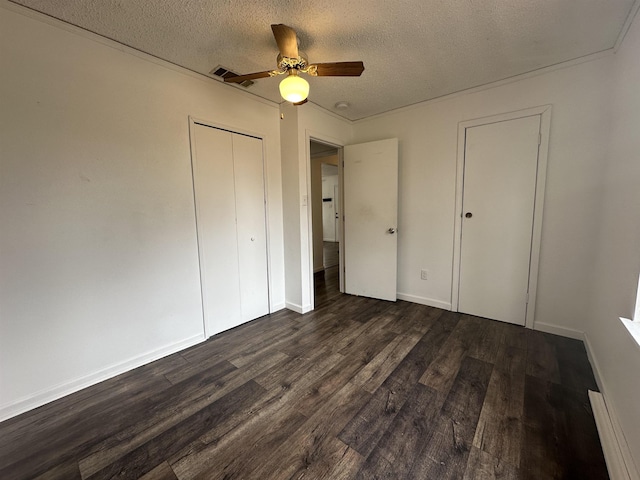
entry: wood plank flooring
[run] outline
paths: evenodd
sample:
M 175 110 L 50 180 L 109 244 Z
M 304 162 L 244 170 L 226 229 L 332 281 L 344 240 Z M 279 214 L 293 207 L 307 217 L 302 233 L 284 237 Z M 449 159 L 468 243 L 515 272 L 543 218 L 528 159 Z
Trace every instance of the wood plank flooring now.
M 303 316 L 285 310 L 215 336 L 204 343 L 79 392 L 0 424 L 0 479 L 85 479 L 142 478 L 147 480 L 194 479 L 607 479 L 607 473 L 586 390 L 597 388 L 582 343 L 501 323 L 400 301 L 393 303 L 337 294 L 337 268 L 316 276 L 316 310 Z
M 339 278 L 338 276 L 339 268 L 337 265 L 332 267 L 326 268 L 322 271 L 318 272 L 314 274 L 315 297 L 314 297 L 316 309 L 335 299 L 340 296 L 339 287 Z

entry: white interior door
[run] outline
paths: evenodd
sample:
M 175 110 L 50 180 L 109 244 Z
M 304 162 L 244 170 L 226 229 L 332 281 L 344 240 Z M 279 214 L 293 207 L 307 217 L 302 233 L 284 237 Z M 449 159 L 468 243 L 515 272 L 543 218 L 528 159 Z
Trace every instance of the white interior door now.
M 344 196 L 343 200 L 344 214 L 345 293 L 392 301 L 396 301 L 397 285 L 397 206 L 398 182 L 398 143 L 397 138 L 355 145 L 344 146 Z
M 540 131 L 540 115 L 526 117 L 466 128 L 463 199 L 458 308 L 462 312 L 521 325 L 525 324 L 529 284 L 529 272 L 530 266 Z
M 267 314 L 269 310 L 265 212 L 264 178 L 263 169 L 262 140 L 234 133 L 233 138 L 233 149 L 238 252 L 238 263 L 240 282 L 240 300 L 242 321 L 248 321 Z

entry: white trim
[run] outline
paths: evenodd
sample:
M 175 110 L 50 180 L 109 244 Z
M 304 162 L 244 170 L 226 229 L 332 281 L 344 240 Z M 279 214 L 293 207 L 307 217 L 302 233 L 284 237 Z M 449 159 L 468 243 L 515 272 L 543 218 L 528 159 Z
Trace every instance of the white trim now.
M 344 185 L 344 148 L 340 148 L 338 152 L 338 180 L 339 208 L 338 212 L 339 218 L 339 232 L 338 239 L 340 247 L 339 250 L 339 291 L 344 294 L 345 290 L 346 273 L 345 264 L 345 226 L 344 203 L 345 194 Z
M 631 480 L 625 465 L 621 449 L 616 438 L 615 431 L 602 394 L 598 392 L 588 391 L 589 396 L 595 421 L 597 428 L 605 459 L 610 479 L 613 480 Z
M 600 374 L 601 370 L 588 336 L 585 331 L 584 338 L 584 343 L 589 361 L 590 361 L 596 382 L 605 402 L 610 420 L 628 475 L 631 480 L 640 480 L 640 474 L 636 466 L 619 422 L 617 413 L 610 396 L 608 394 L 608 390 L 604 381 L 604 377 Z
M 527 109 L 479 118 L 460 122 L 458 126 L 457 164 L 456 171 L 456 192 L 454 216 L 454 228 L 452 270 L 451 307 L 453 311 L 458 311 L 461 237 L 462 231 L 462 205 L 464 170 L 466 129 L 472 127 L 539 115 L 540 119 L 540 131 L 541 141 L 539 146 L 532 239 L 529 275 L 529 299 L 526 312 L 525 327 L 533 328 L 534 324 L 540 249 L 542 228 L 542 223 L 550 131 L 551 105 L 544 105 Z
M 636 345 L 640 346 L 640 321 L 634 321 L 620 317 L 620 319 L 625 328 L 634 341 L 635 341 Z
M 279 109 L 279 103 L 264 98 L 244 89 L 243 87 L 216 79 L 173 63 L 103 36 L 77 26 L 58 19 L 24 6 L 12 3 L 7 0 L 0 0 L 0 7 L 24 16 L 61 29 L 84 38 L 133 56 L 157 65 L 191 77 L 197 79 L 213 84 L 217 84 L 222 88 L 232 88 L 243 95 L 248 95 L 254 100 L 269 106 Z
M 270 312 L 270 313 L 274 313 L 284 309 L 287 308 L 285 303 L 283 302 L 284 303 L 279 303 L 272 306 Z
M 260 136 L 262 143 L 262 157 L 264 205 L 265 233 L 265 238 L 267 278 L 268 310 L 271 314 L 273 310 L 272 303 L 275 289 L 273 284 L 274 280 L 272 273 L 272 253 L 271 242 L 270 211 L 269 188 L 269 174 L 267 148 L 268 135 Z
M 200 333 L 189 338 L 137 356 L 86 375 L 24 397 L 14 402 L 0 407 L 0 422 L 91 386 L 159 359 L 178 352 L 202 342 L 206 338 Z
M 418 296 L 405 293 L 397 292 L 397 299 L 419 304 L 433 307 L 438 308 L 445 310 L 451 310 L 451 303 L 433 299 L 425 297 Z
M 237 128 L 237 127 L 196 117 L 190 115 L 188 116 L 190 128 L 195 123 L 214 128 L 238 134 L 243 135 L 254 137 L 263 141 L 265 140 L 266 134 L 255 131 Z
M 589 362 L 591 365 L 596 383 L 598 387 L 601 392 L 606 393 L 606 390 L 601 376 L 598 362 L 593 353 L 593 350 L 589 341 L 588 334 L 584 331 L 583 338 L 583 342 L 585 346 L 586 351 Z
M 584 341 L 584 332 L 578 330 L 572 329 L 557 325 L 543 322 L 534 322 L 533 329 L 535 330 L 562 336 L 579 340 Z
M 348 124 L 353 125 L 354 121 L 340 115 L 333 111 L 327 109 L 311 101 L 309 101 L 305 106 L 305 108 L 311 107 L 314 109 L 319 110 L 323 113 L 345 122 L 350 123 Z M 281 102 L 284 103 L 286 102 Z
M 308 312 L 313 310 L 313 306 L 311 305 L 303 306 L 290 302 L 286 302 L 285 304 L 285 308 L 293 311 L 300 314 L 304 314 Z
M 206 310 L 205 305 L 206 301 L 204 293 L 205 289 L 205 281 L 202 267 L 203 261 L 200 240 L 200 235 L 198 231 L 198 209 L 199 211 L 198 199 L 196 195 L 195 181 L 196 173 L 195 159 L 196 155 L 195 150 L 195 140 L 193 119 L 189 116 L 188 130 L 189 140 L 191 176 L 192 183 L 191 183 L 193 203 L 193 219 L 196 232 L 196 241 L 198 257 L 199 271 L 199 282 L 201 301 L 202 323 L 202 329 L 204 337 L 207 338 L 208 331 L 207 326 Z
M 632 319 L 628 319 L 620 317 L 621 322 L 626 329 L 629 334 L 638 346 L 640 346 L 640 279 L 637 287 L 636 298 L 633 317 Z
M 552 107 L 548 105 L 541 107 L 540 140 L 538 155 L 538 168 L 536 182 L 536 187 L 534 211 L 534 217 L 530 258 L 529 291 L 525 326 L 532 328 L 535 321 L 535 311 L 538 282 L 539 264 L 541 244 L 544 203 L 546 187 L 547 170 L 550 135 L 550 127 Z
M 636 0 L 631 8 L 624 24 L 618 36 L 613 49 L 614 53 L 617 53 L 625 38 L 640 8 L 640 0 Z
M 634 309 L 634 315 L 632 320 L 640 322 L 640 276 L 637 288 L 636 297 L 636 301 Z

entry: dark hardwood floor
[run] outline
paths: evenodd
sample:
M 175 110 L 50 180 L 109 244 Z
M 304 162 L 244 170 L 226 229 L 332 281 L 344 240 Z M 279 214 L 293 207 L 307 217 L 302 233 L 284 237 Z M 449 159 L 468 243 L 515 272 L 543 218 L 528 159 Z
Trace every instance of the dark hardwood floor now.
M 339 267 L 336 265 L 314 274 L 314 287 L 315 292 L 314 303 L 316 308 L 320 307 L 336 299 L 341 295 L 339 291 Z
M 0 479 L 104 479 L 108 478 L 181 479 L 567 479 L 608 479 L 587 392 L 597 388 L 581 342 L 492 321 L 404 302 L 393 303 L 340 295 L 331 285 L 338 273 L 329 269 L 316 279 L 316 310 L 303 316 L 284 310 L 224 333 L 194 347 L 122 375 L 0 424 Z

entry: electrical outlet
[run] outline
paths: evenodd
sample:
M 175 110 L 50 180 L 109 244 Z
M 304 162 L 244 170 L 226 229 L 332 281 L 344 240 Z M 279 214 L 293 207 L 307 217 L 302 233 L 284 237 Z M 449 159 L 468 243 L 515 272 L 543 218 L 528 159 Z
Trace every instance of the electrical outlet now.
M 427 280 L 428 278 L 428 270 L 424 269 L 422 269 L 421 272 L 421 279 L 423 280 Z

